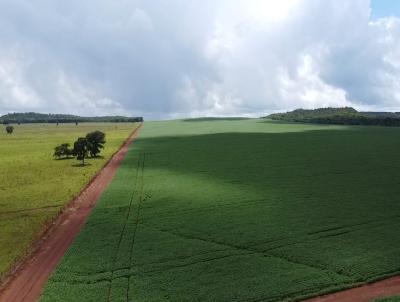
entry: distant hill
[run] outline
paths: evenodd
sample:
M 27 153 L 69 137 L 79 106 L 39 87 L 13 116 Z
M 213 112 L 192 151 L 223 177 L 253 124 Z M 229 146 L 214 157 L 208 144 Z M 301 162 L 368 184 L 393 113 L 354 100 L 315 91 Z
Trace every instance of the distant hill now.
M 0 117 L 0 123 L 6 124 L 13 123 L 64 123 L 87 122 L 138 122 L 143 121 L 143 117 L 109 116 L 87 117 L 65 114 L 47 114 L 31 112 L 25 113 L 11 113 L 4 115 Z
M 311 110 L 299 109 L 289 112 L 272 114 L 266 117 L 275 120 L 280 120 L 294 122 L 296 122 L 326 124 L 360 125 L 370 125 L 393 126 L 400 126 L 400 113 L 386 112 L 360 112 L 351 107 L 333 108 L 327 107 L 329 108 L 322 108 Z

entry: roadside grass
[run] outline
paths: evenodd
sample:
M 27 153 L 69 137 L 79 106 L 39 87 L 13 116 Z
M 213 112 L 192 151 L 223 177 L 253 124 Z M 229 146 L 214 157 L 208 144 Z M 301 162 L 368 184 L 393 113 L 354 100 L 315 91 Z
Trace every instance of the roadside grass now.
M 112 183 L 104 193 L 81 232 L 46 285 L 42 301 L 182 301 L 289 301 L 337 290 L 399 273 L 400 238 L 396 235 L 400 225 L 400 155 L 400 128 L 336 126 L 279 123 L 262 120 L 198 120 L 188 121 L 147 122 L 125 158 Z
M 32 124 L 14 125 L 15 129 L 13 135 L 7 135 L 4 129 L 0 126 L 0 251 L 0 280 L 20 258 L 30 249 L 32 243 L 43 229 L 45 224 L 53 220 L 59 212 L 99 170 L 135 128 L 135 124 L 95 123 L 82 123 L 77 126 L 70 124 Z M 64 142 L 73 143 L 78 137 L 95 130 L 100 130 L 106 133 L 106 141 L 105 148 L 102 152 L 102 157 L 88 160 L 88 165 L 80 168 L 75 165 L 79 162 L 74 159 L 66 160 L 53 160 L 54 147 Z

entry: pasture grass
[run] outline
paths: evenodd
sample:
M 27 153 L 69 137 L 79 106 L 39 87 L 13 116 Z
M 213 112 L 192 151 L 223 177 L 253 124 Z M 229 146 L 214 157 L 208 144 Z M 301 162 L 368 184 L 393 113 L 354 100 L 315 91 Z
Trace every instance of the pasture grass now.
M 48 282 L 42 301 L 174 301 L 289 301 L 337 290 L 399 273 L 400 236 L 396 233 L 400 226 L 400 155 L 400 128 L 292 124 L 262 120 L 206 120 L 146 122 L 138 140 L 132 146 L 112 183 L 102 196 L 83 229 Z
M 5 275 L 18 259 L 28 251 L 32 243 L 43 229 L 45 224 L 53 220 L 66 203 L 71 200 L 90 179 L 106 162 L 135 128 L 135 124 L 95 123 L 82 123 L 77 126 L 73 124 L 32 124 L 14 125 L 15 129 L 13 135 L 7 135 L 4 129 L 0 126 L 0 251 L 0 278 Z M 105 149 L 101 152 L 102 158 L 88 159 L 86 167 L 80 167 L 79 162 L 74 159 L 66 160 L 54 160 L 52 156 L 56 145 L 67 142 L 72 144 L 78 137 L 95 130 L 100 130 L 106 133 L 106 140 Z

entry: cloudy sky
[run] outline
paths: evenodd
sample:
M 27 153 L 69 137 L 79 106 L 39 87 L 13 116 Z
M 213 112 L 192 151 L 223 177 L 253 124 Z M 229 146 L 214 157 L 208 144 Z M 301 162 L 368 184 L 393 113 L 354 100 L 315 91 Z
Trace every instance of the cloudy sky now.
M 400 111 L 400 0 L 259 0 L 71 0 L 67 1 L 41 0 L 0 0 L 0 113 L 27 111 L 89 115 L 119 114 L 142 115 L 149 119 L 203 116 L 260 116 L 274 111 L 329 106 L 352 106 L 364 110 L 383 110 Z

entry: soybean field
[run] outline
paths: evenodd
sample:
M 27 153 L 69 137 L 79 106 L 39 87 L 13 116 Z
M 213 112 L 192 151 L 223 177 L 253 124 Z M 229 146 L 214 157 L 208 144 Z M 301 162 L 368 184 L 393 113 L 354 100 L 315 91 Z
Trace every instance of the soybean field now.
M 195 119 L 174 121 L 146 122 L 138 139 L 134 142 L 111 184 L 102 196 L 83 229 L 46 285 L 41 301 L 203 301 L 290 301 L 338 290 L 400 273 L 400 238 L 397 233 L 400 228 L 400 128 L 298 124 L 264 119 Z

